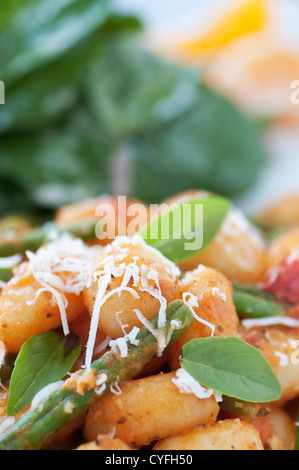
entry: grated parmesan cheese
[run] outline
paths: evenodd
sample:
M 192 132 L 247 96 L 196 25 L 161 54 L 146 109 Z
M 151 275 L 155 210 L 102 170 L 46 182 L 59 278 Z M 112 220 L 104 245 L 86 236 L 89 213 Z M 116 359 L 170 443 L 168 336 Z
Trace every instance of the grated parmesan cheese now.
M 0 436 L 4 434 L 15 422 L 15 418 L 12 416 L 9 417 L 5 419 L 5 420 L 1 422 L 0 427 Z
M 112 352 L 116 352 L 117 350 L 118 349 L 122 358 L 127 357 L 128 353 L 128 344 L 138 345 L 139 344 L 139 340 L 135 339 L 140 330 L 138 327 L 133 327 L 133 328 L 130 333 L 127 334 L 123 337 L 118 338 L 109 342 L 109 345 L 112 351 Z
M 157 259 L 162 263 L 163 267 L 174 283 L 177 280 L 180 273 L 179 268 L 172 262 L 166 258 L 157 250 L 147 245 L 143 239 L 138 235 L 134 235 L 132 238 L 119 236 L 109 245 L 104 248 L 108 255 L 102 261 L 101 259 L 90 275 L 90 282 L 88 286 L 93 282 L 97 281 L 98 285 L 97 293 L 93 308 L 88 339 L 86 348 L 85 367 L 89 368 L 91 364 L 97 331 L 101 307 L 103 306 L 107 299 L 116 294 L 120 295 L 122 291 L 126 291 L 132 294 L 136 299 L 140 298 L 137 291 L 132 287 L 138 287 L 139 291 L 147 292 L 159 301 L 160 305 L 158 316 L 158 330 L 164 327 L 166 323 L 166 316 L 167 300 L 162 294 L 159 281 L 159 276 L 158 271 L 151 266 L 147 266 L 143 264 L 139 267 L 136 263 L 139 257 L 133 257 L 133 262 L 129 263 L 123 262 L 130 251 L 128 245 L 141 246 L 144 250 Z M 135 312 L 140 321 L 157 337 L 158 345 L 158 355 L 161 355 L 166 345 L 166 339 L 164 334 L 155 332 L 151 324 L 147 321 L 142 312 L 135 310 Z M 127 339 L 121 339 L 111 343 L 114 348 L 117 344 L 123 358 L 127 353 Z M 122 277 L 121 286 L 106 293 L 107 288 L 113 276 L 115 278 Z M 154 286 L 149 282 L 154 280 Z M 127 286 L 132 280 L 131 287 Z
M 106 388 L 106 382 L 108 379 L 108 378 L 107 374 L 103 373 L 101 373 L 98 377 L 96 381 L 96 385 L 95 392 L 100 395 L 101 394 L 103 393 Z
M 116 383 L 110 386 L 110 392 L 112 392 L 114 394 L 118 395 L 122 394 L 122 391 L 119 385 L 117 384 L 119 383 Z
M 185 369 L 181 368 L 176 371 L 176 377 L 172 379 L 172 381 L 178 389 L 179 389 L 180 393 L 193 394 L 200 399 L 205 399 L 209 398 L 214 395 L 217 402 L 222 402 L 222 395 L 218 393 L 211 389 L 209 389 L 203 386 L 196 380 L 185 370 Z
M 234 207 L 228 212 L 228 213 L 224 221 L 221 226 L 215 239 L 217 242 L 223 244 L 224 249 L 228 255 L 233 255 L 235 261 L 240 268 L 246 270 L 251 268 L 252 264 L 252 247 L 248 241 L 250 241 L 253 246 L 260 250 L 265 250 L 265 242 L 261 231 L 256 227 L 252 225 L 242 212 L 242 211 Z M 249 238 L 241 254 L 237 254 L 234 245 L 234 240 L 241 237 L 243 233 L 245 235 Z
M 180 279 L 179 283 L 182 289 L 188 285 L 193 281 L 194 281 L 194 277 L 199 273 L 206 270 L 208 268 L 204 265 L 200 264 L 194 270 L 186 272 L 184 275 L 185 276 L 181 279 Z
M 22 255 L 18 254 L 15 255 L 10 257 L 8 257 L 0 258 L 0 269 L 13 268 L 19 264 L 22 260 Z
M 215 325 L 205 320 L 198 316 L 194 310 L 194 307 L 199 307 L 199 305 L 198 300 L 196 296 L 189 292 L 184 292 L 182 296 L 183 301 L 188 307 L 197 321 L 205 325 L 211 329 L 211 336 L 214 336 L 215 330 Z M 188 301 L 187 297 L 189 297 Z
M 75 406 L 75 404 L 70 400 L 65 404 L 64 409 L 64 413 L 66 414 L 70 414 L 72 413 Z
M 262 233 L 258 228 L 251 224 L 249 220 L 245 216 L 241 210 L 235 207 L 231 208 L 222 224 L 218 235 L 221 240 L 221 235 L 226 235 L 235 238 L 240 236 L 240 232 L 247 234 L 255 245 L 260 248 L 264 248 L 265 244 Z
M 44 400 L 48 399 L 51 395 L 61 388 L 61 387 L 64 383 L 64 381 L 62 380 L 52 383 L 51 383 L 46 386 L 39 391 L 34 397 L 31 403 L 31 409 L 36 409 L 40 412 L 42 411 L 43 405 Z
M 280 360 L 279 365 L 283 367 L 289 365 L 289 360 L 288 356 L 284 354 L 279 351 L 275 351 L 274 354 L 276 357 L 280 358 Z
M 37 298 L 44 292 L 50 292 L 57 304 L 60 312 L 63 330 L 66 336 L 69 332 L 66 311 L 68 303 L 65 294 L 71 294 L 80 295 L 89 280 L 92 267 L 92 261 L 96 252 L 101 248 L 97 247 L 87 247 L 81 239 L 75 238 L 68 234 L 64 234 L 41 248 L 35 253 L 27 250 L 26 254 L 29 261 L 28 266 L 29 270 L 41 287 L 36 293 L 35 297 L 31 300 L 26 301 L 28 305 L 33 305 Z
M 247 329 L 249 329 L 256 326 L 262 326 L 281 325 L 293 328 L 298 328 L 299 326 L 299 320 L 294 319 L 294 318 L 283 316 L 274 316 L 270 317 L 266 317 L 257 319 L 246 319 L 241 322 L 243 326 Z
M 220 291 L 218 287 L 213 287 L 212 290 L 212 295 L 216 295 L 218 296 L 225 302 L 227 301 L 227 297 L 226 294 L 225 294 L 221 292 Z

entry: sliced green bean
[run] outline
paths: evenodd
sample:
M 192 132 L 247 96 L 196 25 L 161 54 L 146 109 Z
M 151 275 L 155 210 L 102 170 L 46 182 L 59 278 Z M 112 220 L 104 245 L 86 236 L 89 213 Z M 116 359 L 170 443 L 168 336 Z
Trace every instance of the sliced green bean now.
M 234 289 L 233 296 L 233 301 L 235 305 L 238 315 L 243 317 L 256 318 L 260 318 L 274 316 L 285 316 L 285 310 L 279 303 L 271 301 L 265 298 L 255 295 L 251 293 Z
M 270 412 L 265 406 L 260 404 L 247 402 L 230 397 L 224 396 L 223 400 L 220 404 L 220 408 L 225 411 L 227 411 L 237 415 L 246 417 L 250 419 L 255 419 L 264 417 L 268 416 Z

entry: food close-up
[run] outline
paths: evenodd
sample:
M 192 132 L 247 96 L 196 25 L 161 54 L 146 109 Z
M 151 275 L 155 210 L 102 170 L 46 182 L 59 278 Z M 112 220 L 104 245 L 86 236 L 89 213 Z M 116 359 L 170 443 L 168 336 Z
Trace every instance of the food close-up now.
M 186 463 L 195 450 L 299 450 L 299 144 L 299 39 L 296 25 L 299 9 L 291 0 L 239 0 L 223 2 L 166 1 L 163 6 L 158 2 L 123 0 L 0 1 L 0 233 L 0 450 L 86 451 L 99 450 L 145 462 L 145 455 L 186 455 Z

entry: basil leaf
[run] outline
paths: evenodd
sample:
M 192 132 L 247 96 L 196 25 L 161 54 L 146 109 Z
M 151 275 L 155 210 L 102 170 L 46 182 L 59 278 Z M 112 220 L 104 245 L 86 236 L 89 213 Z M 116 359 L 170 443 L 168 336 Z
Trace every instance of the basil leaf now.
M 156 248 L 166 257 L 176 263 L 192 257 L 196 253 L 204 249 L 215 237 L 230 207 L 230 201 L 225 198 L 219 196 L 211 195 L 206 198 L 187 202 L 183 204 L 178 204 L 173 208 L 148 224 L 146 228 L 140 232 L 147 244 Z M 192 244 L 194 244 L 194 248 L 192 250 Z
M 254 347 L 237 337 L 211 337 L 192 340 L 183 346 L 183 353 L 181 365 L 186 371 L 202 385 L 224 395 L 236 398 L 242 400 L 255 403 L 264 403 L 277 400 L 281 395 L 281 388 L 279 382 L 270 365 L 258 349 Z
M 26 341 L 21 348 L 16 360 L 10 383 L 10 389 L 7 407 L 7 414 L 10 416 L 14 415 L 20 411 L 30 403 L 37 392 L 50 383 L 55 382 L 63 378 L 71 368 L 81 351 L 81 343 L 78 337 L 70 333 L 69 335 L 63 336 L 57 332 L 51 331 L 33 337 Z

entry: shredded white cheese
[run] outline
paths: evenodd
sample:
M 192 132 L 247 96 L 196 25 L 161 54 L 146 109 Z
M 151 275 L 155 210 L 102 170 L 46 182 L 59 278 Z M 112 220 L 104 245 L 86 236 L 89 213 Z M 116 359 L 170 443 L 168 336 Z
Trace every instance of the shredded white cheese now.
M 70 400 L 65 404 L 64 409 L 64 413 L 66 414 L 70 414 L 72 413 L 75 406 L 75 404 Z
M 103 373 L 101 373 L 98 377 L 96 383 L 96 385 L 95 392 L 100 395 L 103 393 L 106 388 L 106 382 L 108 379 L 108 378 L 107 374 Z
M 122 390 L 121 389 L 117 383 L 114 383 L 116 384 L 110 386 L 110 391 L 114 394 L 118 395 L 122 394 Z
M 42 403 L 58 390 L 59 390 L 64 383 L 64 382 L 65 381 L 62 380 L 49 384 L 40 390 L 34 397 L 31 403 L 31 409 L 36 409 L 41 412 L 43 407 Z
M 10 257 L 8 257 L 0 258 L 0 269 L 13 268 L 19 264 L 22 260 L 22 255 L 18 254 L 15 255 Z
M 214 336 L 215 330 L 215 325 L 205 320 L 198 316 L 194 310 L 194 308 L 199 307 L 199 305 L 198 300 L 196 296 L 189 292 L 184 292 L 182 296 L 183 301 L 188 307 L 197 321 L 205 325 L 211 329 L 211 336 Z
M 267 317 L 255 319 L 246 319 L 241 322 L 243 326 L 247 329 L 249 329 L 256 326 L 262 326 L 281 325 L 293 328 L 298 328 L 299 326 L 299 320 L 294 319 L 294 318 L 283 316 L 274 316 L 270 317 Z
M 106 431 L 106 436 L 111 439 L 114 439 L 116 433 L 116 429 L 115 426 L 112 426 L 110 430 L 107 433 Z
M 101 260 L 90 274 L 89 285 L 93 282 L 97 281 L 98 285 L 97 293 L 93 308 L 89 335 L 86 350 L 85 367 L 90 367 L 95 343 L 101 308 L 107 300 L 107 299 L 116 294 L 120 295 L 122 291 L 127 291 L 136 299 L 141 298 L 136 290 L 147 292 L 152 296 L 160 301 L 160 305 L 158 316 L 158 330 L 164 327 L 166 322 L 166 316 L 167 300 L 163 297 L 160 286 L 158 271 L 151 266 L 141 265 L 137 265 L 138 256 L 133 257 L 133 262 L 127 263 L 123 262 L 130 251 L 128 245 L 138 245 L 161 262 L 165 270 L 174 282 L 178 279 L 180 271 L 175 264 L 166 258 L 157 250 L 148 246 L 140 236 L 136 235 L 131 238 L 127 237 L 118 237 L 109 245 L 105 248 L 107 256 Z M 161 355 L 166 345 L 165 335 L 155 333 L 158 341 L 158 354 Z M 113 278 L 123 277 L 120 287 L 113 289 L 106 294 L 107 287 Z M 142 312 L 134 310 L 140 321 L 148 328 L 152 328 L 152 325 L 145 318 Z M 127 354 L 127 340 L 118 340 L 118 346 L 121 351 L 122 357 Z M 110 343 L 115 346 L 117 343 Z M 151 281 L 155 281 L 153 286 Z M 127 285 L 131 282 L 131 286 Z
M 29 261 L 28 266 L 29 270 L 41 286 L 33 299 L 27 301 L 27 305 L 33 305 L 37 298 L 44 292 L 50 292 L 57 304 L 60 312 L 63 330 L 66 336 L 69 332 L 66 310 L 68 304 L 67 299 L 65 294 L 71 293 L 77 295 L 81 294 L 90 277 L 90 272 L 92 268 L 92 261 L 96 252 L 101 248 L 97 247 L 87 247 L 81 239 L 75 238 L 68 234 L 64 234 L 48 244 L 42 247 L 35 253 L 28 251 L 26 253 Z
M 221 227 L 219 232 L 219 236 L 223 235 L 227 235 L 235 238 L 240 236 L 240 232 L 246 233 L 254 244 L 260 248 L 265 248 L 265 243 L 261 231 L 256 227 L 248 220 L 240 209 L 233 207 L 228 213 Z
M 228 213 L 215 239 L 219 243 L 221 244 L 228 255 L 233 255 L 235 263 L 242 269 L 246 270 L 251 269 L 253 261 L 252 252 L 252 246 L 259 250 L 265 250 L 265 242 L 260 230 L 251 224 L 250 222 L 239 209 L 233 207 Z M 246 235 L 248 240 L 244 247 L 241 254 L 237 254 L 235 248 L 235 239 L 242 237 L 242 234 Z M 252 243 L 248 243 L 249 240 Z
M 186 272 L 184 275 L 184 276 L 179 282 L 180 286 L 182 289 L 184 288 L 192 282 L 197 275 L 199 273 L 206 270 L 208 268 L 204 265 L 200 264 L 194 270 Z
M 112 352 L 115 351 L 119 350 L 122 358 L 127 357 L 128 353 L 128 344 L 138 345 L 140 341 L 136 339 L 137 334 L 139 333 L 140 329 L 134 326 L 130 333 L 127 334 L 123 337 L 117 338 L 116 340 L 112 340 L 108 343 L 110 347 Z
M 209 389 L 203 386 L 196 380 L 185 370 L 185 369 L 181 368 L 176 371 L 176 378 L 173 378 L 172 381 L 176 386 L 179 389 L 180 393 L 190 394 L 194 394 L 197 398 L 201 399 L 205 399 L 209 398 L 214 395 L 217 402 L 222 402 L 222 395 L 218 393 L 211 389 Z
M 15 422 L 15 418 L 12 416 L 5 419 L 5 420 L 1 422 L 0 427 L 0 435 L 3 435 Z
M 289 365 L 289 360 L 288 356 L 284 354 L 279 351 L 275 351 L 274 354 L 276 357 L 280 358 L 280 360 L 279 365 L 283 367 Z

